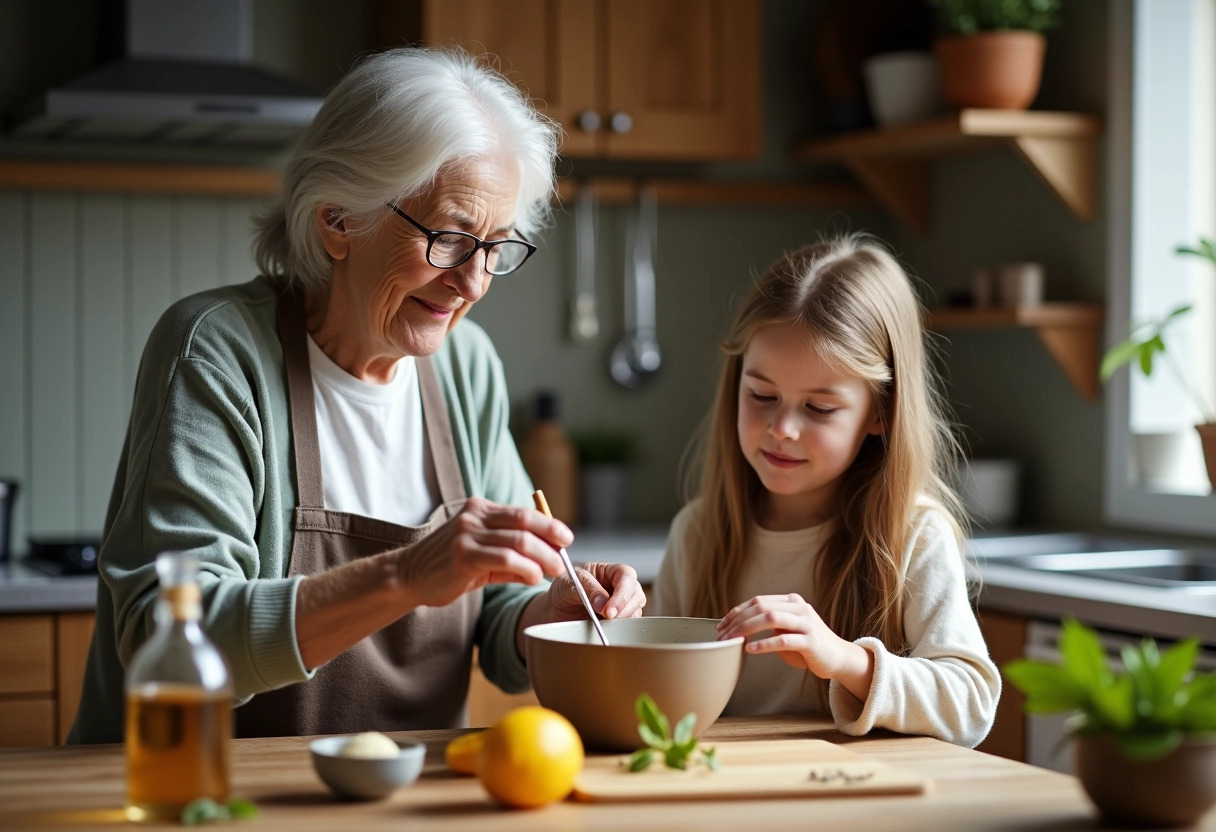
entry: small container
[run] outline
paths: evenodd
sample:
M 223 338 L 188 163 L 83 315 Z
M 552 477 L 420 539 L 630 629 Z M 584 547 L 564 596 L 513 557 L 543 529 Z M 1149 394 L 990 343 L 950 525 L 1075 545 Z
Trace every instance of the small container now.
M 199 798 L 209 798 L 222 804 L 228 800 L 230 747 L 233 730 L 231 673 L 221 652 L 207 639 L 201 627 L 201 591 L 196 579 L 198 561 L 186 554 L 170 553 L 158 556 L 156 566 L 161 592 L 155 609 L 156 627 L 152 635 L 135 654 L 127 670 L 125 739 L 127 768 L 126 816 L 132 820 L 177 820 L 185 806 Z
M 350 800 L 376 800 L 386 797 L 398 788 L 414 782 L 421 772 L 425 759 L 426 747 L 423 743 L 405 740 L 394 740 L 399 748 L 398 756 L 382 758 L 343 757 L 342 748 L 353 738 L 349 736 L 333 736 L 312 740 L 309 745 L 314 768 L 319 778 L 338 796 Z
M 1001 304 L 1010 307 L 1032 307 L 1040 305 L 1043 299 L 1044 271 L 1042 264 L 1034 262 L 1005 263 L 998 268 L 997 275 Z
M 922 121 L 943 112 L 945 108 L 936 57 L 929 51 L 907 51 L 876 55 L 866 60 L 863 67 L 868 97 L 873 115 L 880 126 L 894 126 Z

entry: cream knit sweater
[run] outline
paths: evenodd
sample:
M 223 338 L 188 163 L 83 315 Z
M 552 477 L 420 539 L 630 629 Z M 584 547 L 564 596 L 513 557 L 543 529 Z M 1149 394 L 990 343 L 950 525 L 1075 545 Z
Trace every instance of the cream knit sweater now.
M 875 728 L 929 736 L 968 747 L 975 747 L 990 730 L 1001 688 L 1001 678 L 989 655 L 968 599 L 963 560 L 952 530 L 940 512 L 928 507 L 920 513 L 913 541 L 905 558 L 907 580 L 903 622 L 909 650 L 905 655 L 893 654 L 878 638 L 864 637 L 855 642 L 875 653 L 874 678 L 865 704 L 836 682 L 829 684 L 829 708 L 837 728 L 847 735 L 862 735 Z M 729 594 L 733 606 L 758 595 L 797 593 L 812 602 L 816 596 L 813 574 L 814 560 L 831 530 L 831 522 L 811 528 L 780 533 L 753 526 L 751 550 L 738 586 Z M 822 712 L 815 679 L 808 671 L 792 668 L 774 654 L 749 655 L 725 715 Z M 666 553 L 647 606 L 647 615 L 689 615 L 689 562 L 697 555 L 685 545 L 700 502 L 687 505 L 675 518 L 669 536 Z

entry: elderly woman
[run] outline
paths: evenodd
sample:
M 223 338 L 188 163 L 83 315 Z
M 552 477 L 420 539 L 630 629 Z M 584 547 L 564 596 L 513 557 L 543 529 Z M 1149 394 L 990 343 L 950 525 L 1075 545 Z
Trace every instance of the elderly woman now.
M 529 239 L 542 223 L 552 191 L 557 131 L 512 85 L 460 53 L 401 48 L 365 60 L 332 91 L 287 164 L 281 203 L 260 221 L 256 247 L 262 278 L 187 298 L 163 315 L 146 346 L 105 530 L 95 636 L 72 740 L 85 743 L 122 740 L 124 665 L 151 632 L 156 588 L 154 557 L 165 550 L 191 553 L 200 560 L 205 630 L 230 661 L 237 698 L 237 735 L 264 736 L 448 727 L 463 721 L 474 644 L 487 677 L 507 692 L 527 688 L 521 631 L 533 623 L 576 618 L 586 614 L 554 548 L 571 543 L 570 529 L 529 507 L 531 488 L 508 430 L 508 402 L 500 363 L 485 333 L 470 321 L 454 324 L 487 290 L 492 278 L 516 271 L 536 249 Z M 591 563 L 579 576 L 604 618 L 640 615 L 645 599 L 631 567 Z

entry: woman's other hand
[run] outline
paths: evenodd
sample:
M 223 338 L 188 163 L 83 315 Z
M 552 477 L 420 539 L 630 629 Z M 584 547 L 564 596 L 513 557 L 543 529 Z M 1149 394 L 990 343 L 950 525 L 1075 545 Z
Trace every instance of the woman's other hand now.
M 625 564 L 586 563 L 575 570 L 594 610 L 606 619 L 639 617 L 647 600 L 633 568 Z M 563 572 L 554 581 L 547 595 L 547 602 L 550 608 L 547 620 L 554 621 L 585 619 L 586 613 L 572 580 Z
M 719 641 L 740 636 L 747 638 L 771 631 L 771 636 L 749 641 L 744 649 L 751 654 L 776 653 L 786 664 L 806 670 L 823 679 L 836 679 L 863 702 L 867 698 L 873 674 L 873 653 L 859 645 L 840 638 L 827 625 L 812 606 L 796 593 L 786 595 L 757 596 L 731 610 L 717 625 Z
M 445 606 L 463 595 L 492 583 L 519 583 L 534 585 L 547 576 L 555 576 L 565 571 L 555 547 L 568 545 L 574 538 L 566 525 L 533 509 L 502 505 L 480 498 L 470 498 L 456 516 L 418 543 L 398 553 L 398 577 L 413 606 Z

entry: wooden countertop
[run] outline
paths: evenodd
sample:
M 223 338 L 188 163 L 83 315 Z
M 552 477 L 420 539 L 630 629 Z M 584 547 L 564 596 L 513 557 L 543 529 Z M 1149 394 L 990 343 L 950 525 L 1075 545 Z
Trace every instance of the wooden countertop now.
M 837 733 L 828 721 L 768 717 L 721 719 L 706 736 L 707 740 L 819 738 L 931 778 L 930 792 L 919 796 L 605 804 L 559 803 L 534 811 L 504 810 L 490 800 L 475 778 L 453 775 L 442 762 L 442 746 L 459 731 L 430 731 L 402 734 L 428 743 L 427 766 L 418 782 L 377 803 L 345 803 L 334 800 L 312 770 L 306 738 L 236 740 L 233 755 L 233 796 L 255 800 L 262 812 L 258 820 L 226 825 L 234 831 L 311 829 L 480 830 L 542 832 L 549 829 L 612 830 L 848 828 L 850 832 L 943 829 L 1098 829 L 1096 814 L 1074 778 L 926 738 L 881 734 L 854 740 Z M 0 750 L 0 828 L 94 830 L 128 826 L 123 816 L 124 760 L 121 745 Z M 1203 828 L 1216 829 L 1216 813 L 1210 813 Z

